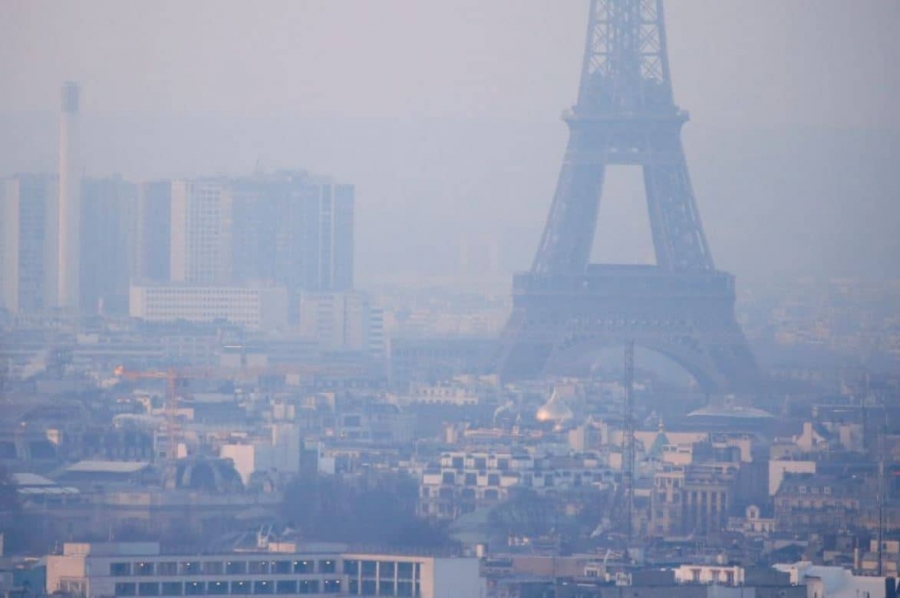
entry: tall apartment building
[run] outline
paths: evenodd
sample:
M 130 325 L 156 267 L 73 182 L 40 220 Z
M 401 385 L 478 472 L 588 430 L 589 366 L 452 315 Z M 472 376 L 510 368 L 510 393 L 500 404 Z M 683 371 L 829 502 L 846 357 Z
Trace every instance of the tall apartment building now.
M 301 291 L 347 291 L 353 288 L 353 233 L 354 187 L 325 178 L 312 177 L 302 172 L 278 172 L 236 179 L 231 182 L 233 223 L 232 252 L 234 282 L 264 281 L 286 286 L 295 307 Z
M 80 258 L 80 309 L 86 313 L 104 313 L 127 314 L 129 285 L 133 269 L 134 242 L 137 222 L 137 186 L 119 177 L 83 179 L 81 187 Z
M 1 180 L 0 197 L 0 306 L 14 313 L 30 313 L 39 312 L 57 305 L 58 247 L 57 219 L 58 185 L 56 177 L 47 175 L 19 175 Z
M 167 180 L 143 182 L 138 187 L 136 227 L 133 240 L 134 248 L 132 258 L 132 279 L 139 282 L 163 283 L 170 281 L 170 250 L 172 182 Z
M 231 282 L 231 243 L 232 237 L 231 190 L 227 180 L 221 179 L 173 181 L 171 189 L 170 218 L 170 278 L 172 282 L 196 284 L 227 284 Z

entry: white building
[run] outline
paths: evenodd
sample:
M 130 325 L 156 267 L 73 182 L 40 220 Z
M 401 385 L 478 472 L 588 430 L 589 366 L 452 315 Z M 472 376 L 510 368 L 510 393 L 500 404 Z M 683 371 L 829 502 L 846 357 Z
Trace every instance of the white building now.
M 269 330 L 284 328 L 287 324 L 287 293 L 283 287 L 247 287 L 164 285 L 131 285 L 129 297 L 129 316 L 152 322 L 172 322 L 180 320 L 191 322 L 211 322 L 222 320 L 252 329 Z
M 227 180 L 178 180 L 171 183 L 170 224 L 170 276 L 172 282 L 179 282 L 211 285 L 216 284 L 227 284 L 231 282 L 232 199 L 231 190 Z
M 795 585 L 805 585 L 807 589 L 807 596 L 818 598 L 887 598 L 885 577 L 871 576 L 857 576 L 850 570 L 842 567 L 814 565 L 806 560 L 791 564 L 775 564 L 774 569 L 790 574 L 790 584 Z
M 486 594 L 478 559 L 350 553 L 343 552 L 343 546 L 324 544 L 302 546 L 292 542 L 264 542 L 254 552 L 196 555 L 162 555 L 157 543 L 65 543 L 62 555 L 47 556 L 46 593 L 67 592 L 87 598 L 107 597 L 225 595 L 247 596 L 265 593 L 268 597 L 303 595 L 326 596 L 404 596 L 424 598 L 480 598 Z
M 222 446 L 220 450 L 220 456 L 232 460 L 245 485 L 250 481 L 251 475 L 255 472 L 276 472 L 297 474 L 300 470 L 301 440 L 301 434 L 298 426 L 291 423 L 275 423 L 270 426 L 270 438 L 252 440 L 238 444 L 227 444 Z

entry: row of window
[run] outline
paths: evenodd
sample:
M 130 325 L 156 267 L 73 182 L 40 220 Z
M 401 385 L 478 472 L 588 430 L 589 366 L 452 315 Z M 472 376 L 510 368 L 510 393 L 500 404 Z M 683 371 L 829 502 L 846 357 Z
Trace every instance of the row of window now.
M 396 576 L 399 580 L 410 580 L 419 577 L 419 564 L 410 562 L 379 561 L 369 560 L 358 561 L 356 560 L 345 560 L 343 563 L 343 573 L 350 575 L 352 579 L 358 577 L 369 578 L 392 579 Z
M 116 577 L 145 576 L 242 575 L 286 575 L 327 574 L 336 573 L 338 569 L 338 561 L 334 559 L 271 560 L 162 561 L 110 562 L 110 576 Z M 419 577 L 420 563 L 348 559 L 343 561 L 341 571 L 353 577 L 411 580 Z
M 239 595 L 302 594 L 336 593 L 341 591 L 341 580 L 336 579 L 318 580 L 281 580 L 277 581 L 263 580 L 254 581 L 182 582 L 169 581 L 159 582 L 123 582 L 115 584 L 115 596 L 120 597 L 147 596 L 204 596 Z
M 166 575 L 231 575 L 254 574 L 275 574 L 286 575 L 291 574 L 336 573 L 337 561 L 333 559 L 277 561 L 259 560 L 247 561 L 243 560 L 223 561 L 119 562 L 110 562 L 110 575 L 116 577 Z
M 301 580 L 209 582 L 176 582 L 172 581 L 156 582 L 121 582 L 114 585 L 114 593 L 117 598 L 148 597 L 255 595 L 297 595 L 336 594 L 341 592 L 341 579 L 326 579 L 321 581 L 317 580 Z M 406 581 L 396 581 L 354 580 L 349 581 L 349 591 L 350 595 L 375 596 L 396 596 L 414 598 L 421 596 L 420 582 Z

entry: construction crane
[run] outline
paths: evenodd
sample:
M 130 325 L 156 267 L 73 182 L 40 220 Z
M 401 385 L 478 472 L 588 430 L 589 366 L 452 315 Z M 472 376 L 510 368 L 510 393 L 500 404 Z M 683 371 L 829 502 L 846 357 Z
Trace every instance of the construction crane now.
M 186 380 L 193 377 L 207 377 L 199 371 L 190 372 L 175 370 L 141 371 L 126 370 L 121 364 L 113 371 L 116 376 L 125 380 L 164 380 L 166 384 L 166 389 L 164 402 L 165 428 L 167 436 L 167 444 L 165 452 L 165 458 L 170 465 L 178 458 L 178 442 L 180 435 L 180 429 L 178 423 L 178 389 L 183 387 Z

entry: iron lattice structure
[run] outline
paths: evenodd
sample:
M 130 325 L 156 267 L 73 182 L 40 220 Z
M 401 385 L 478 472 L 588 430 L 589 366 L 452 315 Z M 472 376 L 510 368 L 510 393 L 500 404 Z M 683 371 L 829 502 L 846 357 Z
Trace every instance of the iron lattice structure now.
M 734 277 L 715 268 L 696 204 L 681 140 L 681 130 L 689 115 L 674 103 L 666 43 L 666 33 L 662 0 L 592 0 L 577 104 L 563 116 L 571 133 L 552 205 L 530 272 L 517 274 L 514 280 L 514 310 L 501 340 L 500 371 L 509 380 L 576 368 L 580 358 L 599 346 L 637 344 L 659 351 L 682 365 L 710 392 L 744 390 L 759 378 L 755 363 L 734 316 Z M 606 168 L 619 165 L 641 166 L 657 266 L 598 265 L 589 263 Z

